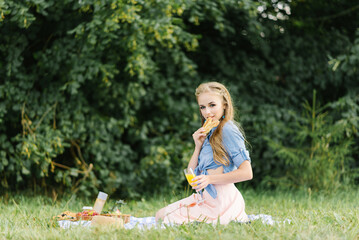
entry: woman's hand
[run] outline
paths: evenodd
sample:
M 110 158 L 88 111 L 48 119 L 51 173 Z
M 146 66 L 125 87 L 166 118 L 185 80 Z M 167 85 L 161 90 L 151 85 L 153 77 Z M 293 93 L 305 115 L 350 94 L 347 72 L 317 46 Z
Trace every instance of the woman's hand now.
M 196 189 L 194 190 L 199 191 L 205 188 L 210 184 L 211 184 L 211 175 L 200 175 L 193 178 L 193 189 Z
M 195 143 L 195 147 L 197 148 L 201 148 L 203 144 L 206 137 L 206 134 L 204 134 L 204 128 L 200 127 L 202 128 L 200 128 L 192 134 Z

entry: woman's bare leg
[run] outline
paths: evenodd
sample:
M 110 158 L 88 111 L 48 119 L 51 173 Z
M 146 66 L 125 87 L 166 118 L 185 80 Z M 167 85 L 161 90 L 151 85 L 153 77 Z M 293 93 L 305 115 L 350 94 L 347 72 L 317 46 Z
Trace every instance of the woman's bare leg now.
M 165 215 L 165 208 L 163 208 L 158 211 L 157 212 L 155 218 L 156 222 L 159 220 L 163 220 Z

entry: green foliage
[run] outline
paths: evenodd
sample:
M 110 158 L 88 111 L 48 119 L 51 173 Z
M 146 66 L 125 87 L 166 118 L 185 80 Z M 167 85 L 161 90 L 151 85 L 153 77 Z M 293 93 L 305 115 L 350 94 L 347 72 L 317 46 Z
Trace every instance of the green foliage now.
M 356 32 L 356 37 L 352 45 L 351 43 L 346 49 L 346 52 L 329 61 L 329 63 L 332 67 L 333 71 L 337 71 L 338 67 L 349 75 L 354 75 L 354 74 L 358 75 L 359 57 L 359 29 L 357 29 Z
M 359 152 L 353 146 L 358 145 L 357 125 L 357 104 L 356 37 L 354 33 L 359 16 L 349 0 L 334 3 L 326 1 L 272 1 L 232 0 L 218 1 L 163 0 L 151 1 L 137 0 L 76 1 L 30 0 L 24 1 L 0 0 L 0 173 L 1 191 L 27 188 L 77 192 L 88 195 L 99 190 L 131 198 L 139 197 L 146 192 L 166 192 L 180 187 L 184 179 L 181 171 L 192 154 L 193 142 L 191 135 L 199 126 L 200 122 L 193 89 L 202 81 L 215 80 L 225 83 L 232 93 L 240 121 L 252 146 L 251 156 L 254 173 L 253 185 L 259 185 L 267 174 L 278 178 L 286 165 L 285 160 L 273 157 L 274 152 L 265 139 L 294 144 L 289 125 L 298 117 L 287 112 L 298 111 L 303 99 L 311 99 L 312 90 L 317 89 L 320 102 L 334 104 L 330 115 L 334 122 L 342 121 L 355 142 L 348 151 L 348 155 L 357 160 Z M 333 65 L 328 65 L 328 55 L 341 61 L 333 73 Z M 359 167 L 356 160 L 350 164 L 354 169 Z
M 342 183 L 349 184 L 353 179 L 354 174 L 350 171 L 349 167 L 353 160 L 351 156 L 353 144 L 353 135 L 358 131 L 357 124 L 358 119 L 345 118 L 334 122 L 331 118 L 326 110 L 328 106 L 321 107 L 316 101 L 316 93 L 314 90 L 312 106 L 307 101 L 303 106 L 305 111 L 303 116 L 294 115 L 296 122 L 290 130 L 295 141 L 294 145 L 289 146 L 285 143 L 279 143 L 269 140 L 269 144 L 274 150 L 277 156 L 285 161 L 287 171 L 283 172 L 283 177 L 273 181 L 281 187 L 289 187 L 311 189 L 315 191 L 332 192 L 338 189 Z
M 171 0 L 151 1 L 96 1 L 92 0 L 59 2 L 53 1 L 0 1 L 1 24 L 0 29 L 0 56 L 0 74 L 2 78 L 0 85 L 0 130 L 1 134 L 0 161 L 0 176 L 3 190 L 39 186 L 47 190 L 53 188 L 60 192 L 67 190 L 84 194 L 96 193 L 100 189 L 109 193 L 115 192 L 123 197 L 139 197 L 143 192 L 166 191 L 181 186 L 183 178 L 181 171 L 191 155 L 193 146 L 191 133 L 200 126 L 193 91 L 199 81 L 195 62 L 187 56 L 197 49 L 200 35 L 187 31 L 188 25 L 197 25 L 207 17 L 219 23 L 216 28 L 221 29 L 229 22 L 225 17 L 227 7 L 234 6 L 235 1 L 215 1 L 208 5 L 206 1 Z M 249 0 L 235 7 L 252 16 L 254 7 Z

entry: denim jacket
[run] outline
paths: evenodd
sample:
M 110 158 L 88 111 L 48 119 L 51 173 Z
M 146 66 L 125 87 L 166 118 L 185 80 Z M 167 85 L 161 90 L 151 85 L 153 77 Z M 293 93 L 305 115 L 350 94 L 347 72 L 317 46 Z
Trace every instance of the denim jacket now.
M 229 165 L 217 164 L 214 160 L 213 155 L 213 151 L 211 146 L 209 140 L 216 127 L 211 130 L 205 140 L 202 146 L 198 159 L 198 165 L 194 171 L 196 175 L 205 174 L 203 175 L 208 175 L 207 169 L 216 169 L 221 166 L 223 166 L 223 173 L 227 173 L 232 171 L 236 169 L 246 160 L 250 161 L 249 153 L 246 149 L 244 142 L 244 138 L 236 125 L 231 121 L 227 121 L 222 130 L 222 137 L 223 145 L 228 155 L 230 161 Z M 213 185 L 209 184 L 205 189 L 214 199 L 217 197 L 217 192 Z

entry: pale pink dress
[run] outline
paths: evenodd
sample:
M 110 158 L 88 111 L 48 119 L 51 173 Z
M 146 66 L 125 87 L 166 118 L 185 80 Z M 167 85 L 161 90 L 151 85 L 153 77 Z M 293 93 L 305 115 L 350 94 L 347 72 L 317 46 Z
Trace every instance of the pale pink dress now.
M 232 182 L 231 184 L 219 184 L 213 185 L 217 191 L 217 198 L 213 199 L 205 190 L 203 196 L 206 200 L 202 203 L 197 205 L 198 194 L 193 194 L 188 197 L 168 205 L 165 209 L 163 222 L 167 224 L 170 223 L 175 223 L 179 224 L 197 221 L 216 224 L 219 220 L 219 224 L 227 224 L 231 221 L 248 222 L 249 220 L 247 215 L 245 212 L 245 203 L 241 194 Z

